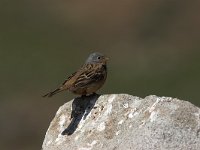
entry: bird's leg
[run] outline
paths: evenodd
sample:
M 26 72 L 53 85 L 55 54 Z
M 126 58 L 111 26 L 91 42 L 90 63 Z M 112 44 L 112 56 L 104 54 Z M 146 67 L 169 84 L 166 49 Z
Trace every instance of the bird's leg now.
M 85 96 L 91 96 L 98 95 L 94 92 L 92 93 L 91 93 Z

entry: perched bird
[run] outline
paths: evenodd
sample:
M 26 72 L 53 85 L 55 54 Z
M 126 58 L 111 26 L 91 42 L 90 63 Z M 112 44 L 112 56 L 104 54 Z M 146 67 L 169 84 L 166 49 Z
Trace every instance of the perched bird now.
M 107 68 L 106 64 L 109 58 L 100 53 L 96 52 L 91 54 L 90 54 L 85 63 L 81 68 L 66 79 L 61 85 L 61 86 L 54 90 L 44 95 L 43 97 L 50 97 L 62 91 L 67 90 L 74 93 L 74 94 L 83 95 L 89 95 L 95 93 L 98 89 L 102 87 L 105 82 L 107 75 Z

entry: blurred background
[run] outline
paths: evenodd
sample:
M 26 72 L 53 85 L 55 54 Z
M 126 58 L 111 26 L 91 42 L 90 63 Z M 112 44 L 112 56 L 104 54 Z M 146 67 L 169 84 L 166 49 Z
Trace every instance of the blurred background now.
M 179 1 L 169 0 L 165 1 L 157 0 L 94 0 L 79 0 L 75 1 L 69 0 L 20 0 L 16 1 L 12 0 L 0 0 L 0 7 L 0 86 L 0 149 L 5 150 L 11 150 L 15 149 L 26 150 L 36 150 L 40 149 L 47 129 L 58 108 L 66 102 L 74 98 L 76 96 L 66 92 L 55 96 L 50 99 L 45 99 L 40 96 L 57 87 L 69 75 L 80 67 L 91 52 L 98 51 L 105 54 L 111 58 L 108 65 L 109 72 L 107 81 L 103 88 L 98 92 L 102 94 L 119 93 L 126 93 L 142 97 L 150 95 L 168 96 L 190 101 L 195 105 L 200 106 L 200 34 L 200 1 Z

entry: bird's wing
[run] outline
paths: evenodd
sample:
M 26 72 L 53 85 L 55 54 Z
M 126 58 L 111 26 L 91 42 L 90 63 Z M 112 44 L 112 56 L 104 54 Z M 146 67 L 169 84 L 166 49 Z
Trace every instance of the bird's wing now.
M 61 84 L 64 85 L 73 77 L 74 77 L 74 75 L 78 72 L 75 72 L 73 73 Z
M 74 83 L 75 88 L 76 87 L 80 87 L 82 88 L 86 87 L 91 84 L 95 82 L 101 81 L 104 77 L 105 79 L 105 74 L 103 69 L 101 65 L 95 64 L 87 64 L 85 65 L 84 65 L 78 74 L 78 75 Z

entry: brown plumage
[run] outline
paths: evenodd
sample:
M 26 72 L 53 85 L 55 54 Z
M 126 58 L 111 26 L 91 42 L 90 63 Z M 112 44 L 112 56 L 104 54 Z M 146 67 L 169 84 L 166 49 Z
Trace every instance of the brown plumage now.
M 90 54 L 84 65 L 76 72 L 69 76 L 67 80 L 64 81 L 62 85 L 53 91 L 50 92 L 44 95 L 43 97 L 50 97 L 62 91 L 67 90 L 76 94 L 81 95 L 88 95 L 94 93 L 100 88 L 102 87 L 106 79 L 107 75 L 107 70 L 106 63 L 108 59 L 108 58 L 103 55 L 99 53 L 93 53 L 91 54 Z

